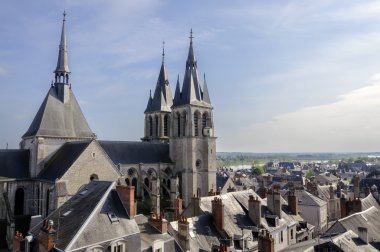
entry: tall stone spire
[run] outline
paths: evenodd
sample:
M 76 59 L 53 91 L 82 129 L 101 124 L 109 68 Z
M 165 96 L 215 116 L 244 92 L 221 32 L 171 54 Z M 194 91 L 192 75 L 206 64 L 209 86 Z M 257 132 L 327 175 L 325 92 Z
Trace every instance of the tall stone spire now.
M 193 32 L 191 28 L 189 40 L 190 39 L 188 55 L 186 62 L 186 66 L 183 83 L 182 90 L 180 97 L 180 99 L 174 99 L 174 106 L 178 106 L 186 104 L 201 105 L 210 106 L 209 102 L 203 99 L 203 93 L 201 85 L 198 74 L 197 66 L 197 62 L 194 51 L 193 44 Z
M 67 42 L 66 35 L 65 27 L 66 17 L 66 12 L 64 12 L 63 15 L 61 38 L 59 47 L 59 51 L 57 65 L 55 71 L 54 70 L 55 76 L 55 83 L 63 83 L 68 84 L 70 71 L 69 69 L 68 62 Z

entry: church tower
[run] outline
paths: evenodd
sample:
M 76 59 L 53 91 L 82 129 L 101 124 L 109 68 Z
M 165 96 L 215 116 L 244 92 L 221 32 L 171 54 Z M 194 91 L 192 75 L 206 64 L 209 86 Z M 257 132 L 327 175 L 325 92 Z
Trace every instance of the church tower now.
M 150 92 L 150 94 L 145 112 L 145 127 L 143 141 L 150 141 L 169 142 L 170 131 L 171 117 L 171 107 L 173 103 L 172 99 L 171 90 L 166 69 L 164 64 L 165 54 L 164 48 L 163 46 L 162 58 L 162 62 L 160 71 L 155 90 L 153 97 Z M 164 47 L 164 41 L 163 44 Z
M 68 55 L 65 26 L 66 20 L 66 13 L 63 13 L 63 20 L 57 65 L 54 72 L 55 78 L 45 98 L 26 133 L 22 136 L 22 140 L 20 144 L 20 149 L 30 149 L 30 173 L 32 177 L 36 177 L 43 168 L 46 160 L 61 146 L 66 142 L 70 141 L 85 140 L 94 138 L 95 134 L 91 130 L 72 91 L 69 81 L 70 72 L 68 62 Z
M 216 138 L 214 134 L 213 110 L 207 88 L 205 77 L 202 89 L 198 74 L 197 63 L 194 52 L 192 30 L 190 33 L 190 44 L 182 88 L 181 91 L 178 78 L 171 112 L 172 116 L 170 144 L 170 154 L 171 158 L 175 163 L 175 169 L 180 179 L 181 194 L 185 204 L 189 204 L 191 197 L 199 192 L 201 196 L 207 196 L 210 189 L 216 189 Z

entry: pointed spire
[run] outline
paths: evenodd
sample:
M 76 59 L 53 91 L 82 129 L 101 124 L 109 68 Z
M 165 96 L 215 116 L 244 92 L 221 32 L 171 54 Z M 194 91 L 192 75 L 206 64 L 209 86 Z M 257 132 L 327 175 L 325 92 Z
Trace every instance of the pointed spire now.
M 211 104 L 211 103 L 208 90 L 207 85 L 206 79 L 206 75 L 204 73 L 204 78 L 203 93 L 202 97 L 204 102 Z
M 181 99 L 180 85 L 179 80 L 179 75 L 178 73 L 176 86 L 174 100 L 173 99 L 173 104 L 176 105 L 180 103 Z
M 59 48 L 59 52 L 57 64 L 55 71 L 54 70 L 55 76 L 55 82 L 58 83 L 63 83 L 68 84 L 68 76 L 70 73 L 68 62 L 67 43 L 65 27 L 66 17 L 66 12 L 64 12 L 63 15 L 61 38 Z
M 196 67 L 196 61 L 193 48 L 193 32 L 191 27 L 190 35 L 189 40 L 190 38 L 190 44 L 189 48 L 188 57 L 186 64 L 187 67 Z

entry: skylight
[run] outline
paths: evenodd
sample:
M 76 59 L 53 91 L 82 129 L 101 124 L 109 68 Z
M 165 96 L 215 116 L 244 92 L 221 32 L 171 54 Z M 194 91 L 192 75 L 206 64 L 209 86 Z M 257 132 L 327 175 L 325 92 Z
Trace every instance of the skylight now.
M 109 212 L 107 213 L 109 218 L 112 223 L 114 222 L 118 222 L 119 221 L 117 216 L 112 212 Z

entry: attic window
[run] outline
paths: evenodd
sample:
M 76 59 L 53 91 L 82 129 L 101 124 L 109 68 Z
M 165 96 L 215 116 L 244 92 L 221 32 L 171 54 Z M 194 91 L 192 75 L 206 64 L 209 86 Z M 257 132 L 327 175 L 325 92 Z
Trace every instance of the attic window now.
M 68 211 L 67 211 L 61 215 L 64 217 L 68 216 L 72 211 L 70 210 Z
M 119 222 L 118 217 L 112 212 L 108 212 L 108 216 L 110 220 L 112 223 L 115 222 Z
M 96 156 L 95 152 L 92 152 L 92 157 L 95 158 L 95 154 Z

